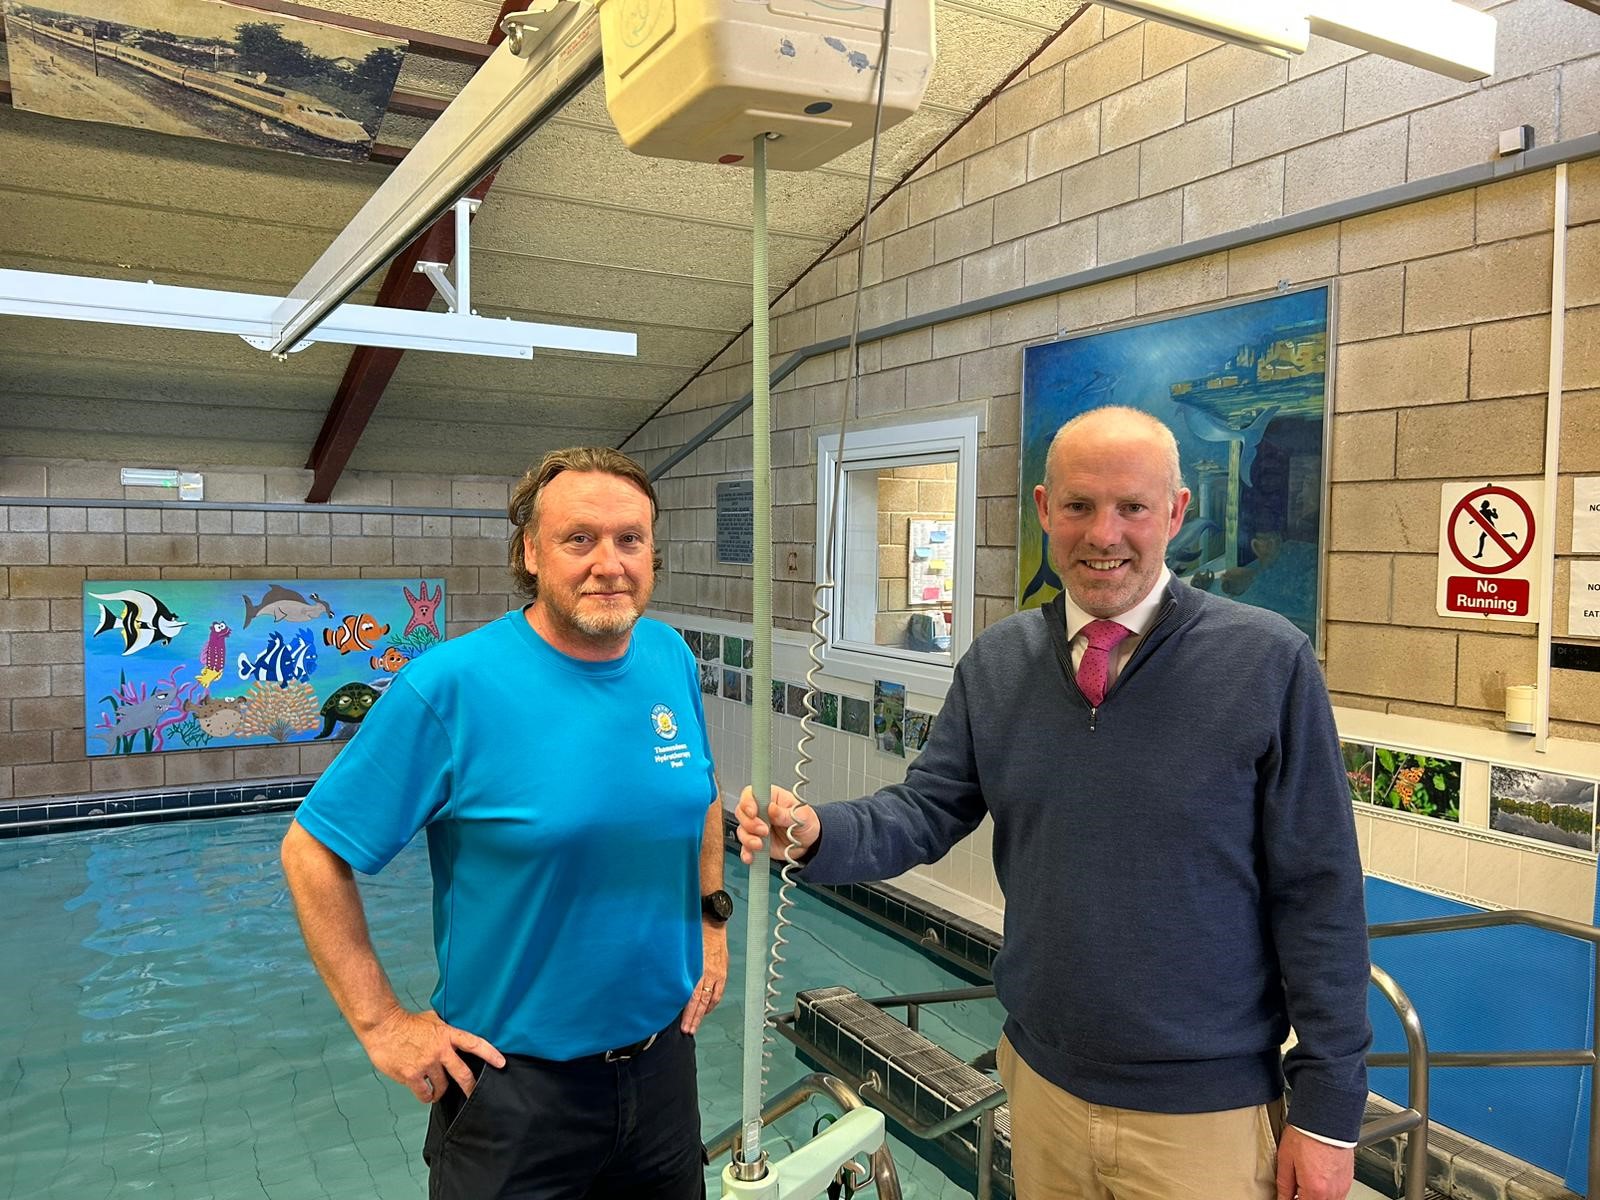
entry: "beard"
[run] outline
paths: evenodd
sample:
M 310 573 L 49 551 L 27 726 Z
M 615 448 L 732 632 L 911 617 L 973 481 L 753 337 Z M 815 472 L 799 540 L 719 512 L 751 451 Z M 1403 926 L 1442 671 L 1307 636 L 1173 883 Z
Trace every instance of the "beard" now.
M 624 593 L 613 593 L 597 603 L 585 603 L 585 597 L 594 596 L 598 592 L 586 590 L 558 598 L 554 596 L 549 597 L 548 610 L 552 618 L 581 634 L 592 638 L 607 639 L 619 637 L 628 633 L 638 621 L 647 605 L 652 589 L 650 581 L 646 582 Z

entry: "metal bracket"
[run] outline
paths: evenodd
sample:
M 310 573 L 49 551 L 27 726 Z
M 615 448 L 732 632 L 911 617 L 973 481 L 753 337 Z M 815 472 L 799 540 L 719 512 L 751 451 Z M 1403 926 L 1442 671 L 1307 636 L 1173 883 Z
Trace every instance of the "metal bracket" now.
M 446 274 L 447 264 L 435 261 L 418 261 L 413 270 L 427 277 L 444 300 L 449 312 L 476 315 L 470 307 L 470 220 L 481 204 L 480 200 L 464 198 L 454 204 L 455 219 L 456 265 L 454 286 Z
M 534 0 L 527 9 L 507 14 L 500 23 L 500 28 L 513 55 L 523 59 L 532 53 L 533 48 L 531 35 L 539 31 L 539 27 L 533 24 L 534 18 L 550 12 L 556 8 L 558 0 Z

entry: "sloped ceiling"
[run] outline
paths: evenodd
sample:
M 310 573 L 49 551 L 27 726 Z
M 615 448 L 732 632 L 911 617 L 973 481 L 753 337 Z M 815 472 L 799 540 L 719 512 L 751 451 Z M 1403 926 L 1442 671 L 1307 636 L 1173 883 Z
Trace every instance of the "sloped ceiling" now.
M 748 324 L 751 202 L 748 171 L 636 157 L 624 148 L 607 115 L 599 80 L 505 162 L 473 226 L 473 305 L 484 315 L 622 329 L 638 333 L 639 355 L 630 360 L 539 351 L 532 362 L 413 352 L 405 355 L 349 463 L 351 470 L 515 474 L 546 449 L 577 442 L 619 444 Z M 338 163 L 30 114 L 0 103 L 0 267 L 284 295 L 386 176 L 386 165 Z M 233 337 L 0 316 L 0 455 L 82 458 L 188 467 L 208 465 L 304 466 L 351 356 L 348 347 L 316 345 L 279 364 Z M 939 0 L 936 7 L 937 69 L 920 112 L 883 135 L 875 193 L 880 197 L 907 175 L 1079 9 L 1081 0 Z M 770 279 L 776 296 L 860 218 L 869 157 L 864 145 L 818 171 L 769 177 Z M 472 0 L 334 1 L 324 10 L 483 42 L 499 6 Z M 470 75 L 472 67 L 410 54 L 397 90 L 447 101 Z M 422 136 L 425 120 L 389 113 L 377 141 L 402 148 Z M 354 299 L 372 302 L 382 271 Z

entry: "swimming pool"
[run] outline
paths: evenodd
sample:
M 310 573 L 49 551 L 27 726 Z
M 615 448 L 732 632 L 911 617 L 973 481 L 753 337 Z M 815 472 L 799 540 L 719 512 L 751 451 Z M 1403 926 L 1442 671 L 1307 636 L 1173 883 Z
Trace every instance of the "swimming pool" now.
M 158 1200 L 240 1197 L 291 1200 L 423 1197 L 427 1176 L 419 1154 L 427 1114 L 408 1092 L 375 1074 L 308 963 L 277 862 L 277 847 L 290 818 L 287 814 L 173 822 L 0 841 L 0 874 L 9 909 L 0 942 L 0 1195 L 36 1198 L 149 1197 Z M 794 989 L 840 983 L 866 996 L 955 988 L 964 983 L 921 955 L 810 895 L 800 896 L 780 1011 L 791 1009 Z M 363 889 L 375 943 L 403 1002 L 425 1008 L 434 981 L 426 853 L 420 840 Z M 744 907 L 730 927 L 731 993 L 699 1033 L 702 1122 L 708 1138 L 740 1116 Z M 988 1000 L 924 1009 L 923 1032 L 966 1059 L 995 1044 L 1002 1019 L 998 1005 Z M 898 1140 L 893 1151 L 907 1200 L 949 1200 L 970 1195 Z M 824 1106 L 804 1107 L 769 1129 L 767 1147 L 777 1157 L 784 1137 L 804 1140 Z M 786 1040 L 775 1038 L 768 1095 L 808 1073 Z M 745 868 L 728 858 L 729 889 L 743 898 Z M 721 1162 L 707 1176 L 715 1197 Z

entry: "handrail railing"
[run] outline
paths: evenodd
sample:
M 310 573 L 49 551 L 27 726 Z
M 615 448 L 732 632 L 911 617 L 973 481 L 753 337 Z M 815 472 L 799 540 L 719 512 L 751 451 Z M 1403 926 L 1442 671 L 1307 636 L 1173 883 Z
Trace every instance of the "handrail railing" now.
M 1357 1145 L 1368 1145 L 1407 1132 L 1404 1200 L 1425 1200 L 1428 1129 L 1428 1073 L 1430 1057 L 1420 1017 L 1406 994 L 1385 970 L 1372 964 L 1371 982 L 1389 1002 L 1401 1022 L 1409 1048 L 1405 1055 L 1368 1055 L 1370 1065 L 1408 1065 L 1408 1107 L 1363 1124 Z M 972 1106 L 933 1125 L 920 1124 L 893 1104 L 874 1083 L 876 1074 L 870 1072 L 859 1093 L 915 1136 L 937 1138 L 978 1118 L 979 1142 L 976 1170 L 978 1200 L 990 1200 L 992 1186 L 993 1110 L 1007 1099 L 1003 1088 Z M 918 1031 L 921 1008 L 926 1005 L 996 998 L 995 986 L 989 985 L 871 998 L 865 1002 L 881 1009 L 904 1007 L 907 1011 L 907 1028 Z M 794 1041 L 792 1015 L 778 1017 L 779 1030 Z M 1393 1058 L 1399 1062 L 1378 1061 Z
M 1574 938 L 1600 948 L 1600 928 L 1528 910 L 1506 910 L 1383 923 L 1369 926 L 1370 939 L 1515 926 L 1527 926 Z M 1589 1049 L 1521 1051 L 1435 1052 L 1428 1058 L 1433 1067 L 1481 1067 L 1579 1065 L 1591 1069 L 1591 1095 L 1594 1095 L 1600 1069 L 1595 1047 L 1600 1045 L 1600 951 L 1593 955 L 1594 1004 Z M 1591 1103 L 1587 1150 L 1588 1175 L 1591 1192 L 1600 1178 L 1600 1104 Z M 1377 1066 L 1396 1066 L 1397 1053 L 1370 1054 L 1368 1062 Z
M 812 1096 L 825 1095 L 846 1112 L 866 1106 L 863 1098 L 847 1084 L 835 1076 L 819 1072 L 807 1075 L 768 1101 L 761 1114 L 763 1125 L 768 1125 L 797 1108 Z M 902 1200 L 902 1193 L 890 1150 L 886 1143 L 871 1155 L 870 1169 L 880 1200 Z M 742 1138 L 742 1121 L 729 1126 L 706 1144 L 708 1159 L 712 1160 L 731 1150 L 736 1150 Z

